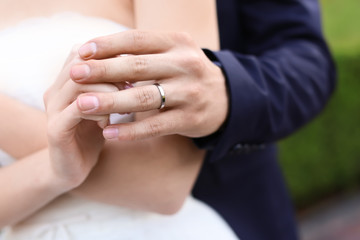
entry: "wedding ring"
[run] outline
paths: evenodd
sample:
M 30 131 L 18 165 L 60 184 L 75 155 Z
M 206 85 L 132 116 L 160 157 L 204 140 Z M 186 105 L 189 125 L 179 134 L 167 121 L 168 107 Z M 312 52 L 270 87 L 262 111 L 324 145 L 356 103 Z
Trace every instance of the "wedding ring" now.
M 157 109 L 163 109 L 165 106 L 165 94 L 164 90 L 160 84 L 156 83 L 152 84 L 155 85 L 159 91 L 161 99 L 161 104 L 159 108 Z

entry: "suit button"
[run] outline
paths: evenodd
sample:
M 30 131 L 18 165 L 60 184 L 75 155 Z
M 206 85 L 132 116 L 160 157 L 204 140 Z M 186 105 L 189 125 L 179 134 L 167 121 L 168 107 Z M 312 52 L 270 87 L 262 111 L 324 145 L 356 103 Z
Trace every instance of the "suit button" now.
M 231 154 L 239 154 L 243 153 L 245 149 L 245 145 L 239 143 L 235 145 L 230 151 Z
M 242 144 L 238 143 L 230 150 L 230 154 L 234 155 L 250 153 L 255 151 L 262 150 L 266 147 L 265 146 L 264 144 Z

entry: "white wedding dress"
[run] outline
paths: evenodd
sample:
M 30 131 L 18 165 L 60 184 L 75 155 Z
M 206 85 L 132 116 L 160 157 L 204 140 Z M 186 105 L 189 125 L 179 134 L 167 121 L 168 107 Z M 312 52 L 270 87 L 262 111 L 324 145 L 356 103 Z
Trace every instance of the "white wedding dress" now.
M 93 240 L 104 239 L 108 240 L 129 239 L 139 239 L 158 240 L 165 239 L 198 240 L 202 239 L 231 240 L 237 238 L 225 221 L 212 209 L 205 204 L 189 196 L 181 210 L 173 216 L 166 216 L 104 204 L 66 194 L 52 202 L 20 224 L 8 227 L 2 230 L 1 240 L 76 240 L 80 239 Z M 105 19 L 88 17 L 73 13 L 61 13 L 50 17 L 28 19 L 17 25 L 0 31 L 0 94 L 6 94 L 34 107 L 43 109 L 42 95 L 47 88 L 55 79 L 74 44 L 83 43 L 94 37 L 126 30 L 126 27 Z M 14 160 L 0 149 L 0 164 L 4 166 L 10 164 Z

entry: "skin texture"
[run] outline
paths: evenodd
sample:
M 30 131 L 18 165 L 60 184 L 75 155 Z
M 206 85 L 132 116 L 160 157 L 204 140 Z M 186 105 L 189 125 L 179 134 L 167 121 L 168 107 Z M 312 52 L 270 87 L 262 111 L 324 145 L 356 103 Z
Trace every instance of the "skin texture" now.
M 196 42 L 196 44 L 202 48 L 208 48 L 214 50 L 219 50 L 219 42 L 216 9 L 216 2 L 212 0 L 203 0 L 193 1 L 189 0 L 177 1 L 172 1 L 170 5 L 168 0 L 155 0 L 151 1 L 145 0 L 134 0 L 134 9 L 136 20 L 136 28 L 143 30 L 178 32 L 185 32 L 191 35 L 192 39 Z M 167 9 L 159 11 L 161 5 Z
M 173 32 L 153 32 L 136 30 L 124 32 L 92 40 L 89 44 L 95 44 L 97 50 L 91 57 L 99 60 L 89 60 L 73 67 L 71 71 L 71 78 L 79 83 L 113 82 L 126 81 L 134 82 L 155 79 L 161 84 L 167 96 L 166 109 L 151 117 L 140 121 L 108 127 L 104 131 L 104 136 L 108 139 L 130 140 L 145 139 L 151 137 L 178 134 L 190 137 L 200 137 L 208 135 L 218 130 L 225 120 L 228 112 L 225 82 L 220 69 L 209 60 L 188 34 Z M 157 109 L 160 105 L 160 97 L 157 87 L 150 85 L 143 85 L 128 90 L 106 94 L 107 93 L 89 94 L 82 95 L 77 99 L 81 103 L 84 98 L 94 97 L 98 103 L 92 107 L 82 108 L 84 114 L 96 114 L 136 112 L 142 112 Z M 131 54 L 127 56 L 107 59 L 122 53 Z M 89 69 L 86 73 L 83 69 Z
M 211 62 L 199 48 L 208 47 L 214 50 L 219 48 L 215 1 L 199 1 L 195 3 L 188 1 L 175 1 L 170 4 L 162 0 L 149 1 L 139 0 L 134 2 L 137 30 L 112 35 L 91 40 L 80 48 L 79 53 L 82 58 L 88 61 L 80 65 L 74 66 L 71 71 L 71 78 L 78 83 L 119 82 L 123 81 L 138 82 L 137 87 L 127 91 L 105 94 L 87 94 L 78 98 L 79 103 L 92 97 L 97 104 L 82 109 L 84 114 L 99 114 L 119 112 L 142 112 L 157 109 L 160 105 L 160 100 L 158 88 L 141 82 L 150 80 L 154 80 L 161 84 L 165 92 L 166 98 L 166 109 L 151 117 L 134 123 L 123 124 L 106 128 L 103 133 L 105 138 L 109 139 L 128 140 L 146 139 L 150 137 L 177 134 L 189 137 L 201 137 L 209 135 L 217 131 L 225 121 L 228 111 L 228 99 L 226 90 L 225 79 L 220 69 Z M 161 6 L 167 6 L 167 10 L 159 12 L 148 21 L 150 12 L 159 10 Z M 124 57 L 119 54 L 130 54 Z
M 86 15 L 93 16 L 104 17 L 127 26 L 131 28 L 135 27 L 135 22 L 133 6 L 133 0 L 78 0 L 74 1 L 70 0 L 55 1 L 39 0 L 32 1 L 22 0 L 18 0 L 14 1 L 10 0 L 0 0 L 0 16 L 4 21 L 0 21 L 0 29 L 16 24 L 24 19 L 33 17 L 44 16 L 50 16 L 55 13 L 67 11 L 74 11 Z
M 47 140 L 46 131 L 44 131 L 46 124 L 46 115 L 39 110 L 30 107 L 12 98 L 0 94 L 0 102 L 1 108 L 4 114 L 1 115 L 0 124 L 1 133 L 0 136 L 0 145 L 2 150 L 3 150 L 16 159 L 20 159 L 34 152 L 41 150 L 47 146 Z M 22 116 L 28 116 L 25 118 Z M 36 135 L 36 138 L 32 137 Z M 25 146 L 20 148 L 19 146 Z
M 155 110 L 159 104 L 159 94 L 154 86 L 141 86 L 129 90 L 119 91 L 113 84 L 103 84 L 101 88 L 93 88 L 92 84 L 75 83 L 70 76 L 74 74 L 74 66 L 90 62 L 79 58 L 76 51 L 70 54 L 68 61 L 57 80 L 44 96 L 47 114 L 47 124 L 45 114 L 6 97 L 0 96 L 7 100 L 0 103 L 8 106 L 13 114 L 1 119 L 0 130 L 11 127 L 13 134 L 9 131 L 6 135 L 11 141 L 0 138 L 0 146 L 21 161 L 0 170 L 0 178 L 4 184 L 14 177 L 15 185 L 10 187 L 4 186 L 0 200 L 0 227 L 21 221 L 60 195 L 67 193 L 74 194 L 100 201 L 117 205 L 168 214 L 174 213 L 180 209 L 184 200 L 189 194 L 202 163 L 204 152 L 196 148 L 190 139 L 177 135 L 170 134 L 178 133 L 189 136 L 206 135 L 217 129 L 225 119 L 227 108 L 226 94 L 223 76 L 218 68 L 212 65 L 203 54 L 199 46 L 216 46 L 217 27 L 213 26 L 214 31 L 201 33 L 202 38 L 192 37 L 191 33 L 175 33 L 186 29 L 175 29 L 171 32 L 149 32 L 149 39 L 169 39 L 168 52 L 163 49 L 162 41 L 157 43 L 145 41 L 149 48 L 138 51 L 133 47 L 134 56 L 156 49 L 162 52 L 160 59 L 172 61 L 178 66 L 173 69 L 174 76 L 163 80 L 169 83 L 169 87 L 164 86 L 165 90 L 173 99 L 168 97 L 167 110 L 162 112 Z M 141 113 L 136 113 L 136 119 L 140 124 L 168 113 L 168 119 L 183 119 L 172 124 L 175 129 L 170 132 L 152 133 L 152 138 L 146 133 L 140 137 L 134 134 L 131 140 L 146 138 L 145 140 L 125 142 L 121 141 L 103 141 L 101 128 L 107 120 L 109 115 L 97 112 L 81 111 L 81 107 L 86 106 L 77 96 L 82 92 L 121 92 L 132 101 L 135 93 L 141 98 L 141 87 L 148 91 L 147 95 L 155 99 L 149 108 L 143 108 Z M 10 25 L 29 17 L 41 15 L 50 15 L 56 11 L 71 10 L 85 14 L 109 18 L 129 26 L 137 27 L 136 23 L 143 24 L 149 21 L 139 9 L 147 9 L 146 1 L 135 2 L 136 9 L 131 1 L 114 1 L 107 1 L 107 4 L 101 1 L 60 1 L 51 7 L 45 3 L 39 8 L 30 8 L 25 12 L 26 6 L 12 17 L 4 13 L 1 18 L 9 18 Z M 204 90 L 221 86 L 220 92 L 224 95 L 219 105 L 222 113 L 215 115 L 210 114 L 211 107 L 201 97 L 202 84 L 210 87 Z M 119 47 L 115 41 L 112 49 L 101 48 L 99 42 L 97 55 L 91 56 L 97 60 L 91 60 L 96 66 L 110 56 L 117 55 Z M 190 86 L 196 83 L 193 87 L 184 88 L 181 94 L 171 94 L 187 77 L 191 77 L 186 84 Z M 203 129 L 193 135 L 188 120 L 196 123 L 194 130 L 210 120 L 207 131 Z M 188 118 L 196 111 L 201 111 L 199 115 L 204 115 L 203 121 Z M 129 31 L 129 37 L 140 36 L 146 31 Z M 158 21 L 152 25 L 151 30 L 166 28 Z M 16 117 L 19 112 L 29 114 L 29 121 Z M 105 5 L 110 9 L 120 8 L 118 12 L 98 10 Z M 200 25 L 191 27 L 195 33 L 203 31 Z M 2 0 L 0 4 L 8 4 L 13 7 L 14 3 Z M 39 6 L 43 1 L 35 1 L 32 5 Z M 40 136 L 36 140 L 26 136 Z M 125 58 L 119 57 L 113 61 L 120 61 Z M 129 76 L 132 82 L 139 79 Z M 154 6 L 164 3 L 154 1 Z M 126 17 L 123 19 L 115 18 L 121 15 Z M 98 38 L 108 41 L 110 37 Z M 131 64 L 130 56 L 125 62 Z M 34 128 L 35 124 L 44 128 Z M 186 54 L 190 57 L 181 60 Z M 114 82 L 112 74 L 109 81 Z M 88 8 L 81 8 L 85 3 Z M 210 39 L 208 44 L 203 39 Z M 210 78 L 209 82 L 201 81 Z M 183 13 L 189 9 L 183 8 Z M 22 150 L 18 152 L 19 145 Z
M 0 227 L 8 225 L 12 225 L 24 219 L 44 206 L 58 196 L 71 189 L 67 184 L 63 184 L 61 180 L 55 177 L 52 173 L 48 151 L 45 148 L 45 150 L 32 154 L 22 159 L 22 161 L 18 161 L 8 167 L 0 169 L 0 175 L 2 194 L 0 200 L 0 207 L 1 211 L 0 218 Z M 8 185 L 11 181 L 11 186 Z

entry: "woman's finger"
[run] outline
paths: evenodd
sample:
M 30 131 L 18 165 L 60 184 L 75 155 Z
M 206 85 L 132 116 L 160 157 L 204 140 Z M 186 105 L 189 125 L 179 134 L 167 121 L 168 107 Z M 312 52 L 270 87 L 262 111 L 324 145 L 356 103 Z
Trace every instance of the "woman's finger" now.
M 70 73 L 71 78 L 75 81 L 80 83 L 107 82 L 122 82 L 127 81 L 131 82 L 149 80 L 160 80 L 181 74 L 182 70 L 176 63 L 175 65 L 176 58 L 168 54 L 154 54 L 150 55 L 130 55 L 107 59 L 99 60 L 89 60 L 72 66 Z
M 109 115 L 84 115 L 79 109 L 76 100 L 72 103 L 61 112 L 55 116 L 57 117 L 53 119 L 53 125 L 50 125 L 57 128 L 62 127 L 56 132 L 61 132 L 65 134 L 68 133 L 71 135 L 70 132 L 83 120 L 89 120 L 94 121 L 98 123 L 99 127 L 103 128 L 108 125 L 109 121 Z
M 79 94 L 86 92 L 112 92 L 119 91 L 118 87 L 112 84 L 78 84 L 70 80 L 61 88 L 61 89 L 54 93 L 53 94 L 52 98 L 57 99 L 57 101 L 50 101 L 50 108 L 47 109 L 48 112 L 56 111 L 60 111 L 65 108 L 74 101 L 75 101 Z
M 168 82 L 160 85 L 163 93 L 160 92 L 158 87 L 154 85 L 144 85 L 121 91 L 106 93 L 88 93 L 80 95 L 77 99 L 78 105 L 81 111 L 86 114 L 101 114 L 99 115 L 115 113 L 142 112 L 152 110 L 159 109 L 162 103 L 167 107 L 174 107 L 180 102 L 176 97 L 171 99 L 165 96 L 170 95 L 176 96 L 176 94 L 172 94 L 173 89 L 167 88 Z
M 159 53 L 164 52 L 173 46 L 173 40 L 168 33 L 156 32 L 133 30 L 129 30 L 106 36 L 93 39 L 89 41 L 79 48 L 79 55 L 84 59 L 100 59 L 112 57 L 123 54 L 140 54 Z
M 50 127 L 54 127 L 59 128 L 57 132 L 61 132 L 65 134 L 71 132 L 77 124 L 79 124 L 82 119 L 81 116 L 82 114 L 78 109 L 76 102 L 75 101 L 72 103 L 62 111 L 54 117 L 52 122 L 50 118 L 50 122 L 54 123 L 54 125 L 50 124 Z M 54 121 L 55 122 L 57 123 L 55 125 Z
M 79 63 L 83 62 L 83 60 L 79 57 L 77 52 L 78 46 L 74 46 L 69 55 L 63 66 L 63 67 L 56 80 L 52 85 L 48 92 L 58 91 L 70 78 L 70 71 L 72 66 Z

